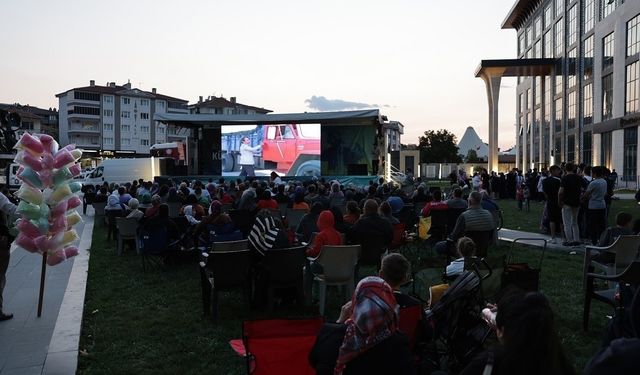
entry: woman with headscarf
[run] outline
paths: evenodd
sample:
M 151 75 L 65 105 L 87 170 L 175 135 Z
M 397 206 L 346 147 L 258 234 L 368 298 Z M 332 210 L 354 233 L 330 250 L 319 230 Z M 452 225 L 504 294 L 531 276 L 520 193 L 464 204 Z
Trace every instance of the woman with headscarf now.
M 194 214 L 193 206 L 189 205 L 185 206 L 183 211 L 184 215 L 187 220 L 189 224 L 189 225 L 194 226 L 200 223 L 201 222 L 194 217 L 195 213 Z
M 144 213 L 140 210 L 138 209 L 139 205 L 139 203 L 138 199 L 134 198 L 133 198 L 128 201 L 129 212 L 126 218 L 133 218 L 139 221 L 140 220 L 144 217 Z
M 238 203 L 237 209 L 240 210 L 246 210 L 251 212 L 255 210 L 256 208 L 256 192 L 250 189 L 248 189 L 243 192 L 241 197 Z
M 199 242 L 209 244 L 213 241 L 228 241 L 241 239 L 242 235 L 237 229 L 228 214 L 221 211 L 222 205 L 218 200 L 214 200 L 211 204 L 209 210 L 209 215 L 204 217 L 196 227 L 194 231 L 194 241 L 197 248 Z
M 316 342 L 309 355 L 310 364 L 315 368 L 318 375 L 381 374 L 413 374 L 411 359 L 407 337 L 398 330 L 398 316 L 399 308 L 392 289 L 381 277 L 371 276 L 361 280 L 358 284 L 351 301 L 344 305 L 337 323 L 326 323 L 319 333 Z
M 180 211 L 181 215 L 186 213 L 184 211 L 186 207 L 190 207 L 192 208 L 192 212 L 195 219 L 200 220 L 204 217 L 205 213 L 203 206 L 199 203 L 197 198 L 195 194 L 190 194 L 187 199 L 187 200 L 186 204 L 182 207 L 181 207 Z
M 105 211 L 109 211 L 108 214 L 115 216 L 122 216 L 126 209 L 126 207 L 121 203 L 118 195 L 113 195 L 113 194 L 108 196 L 107 200 L 107 204 L 105 208 Z

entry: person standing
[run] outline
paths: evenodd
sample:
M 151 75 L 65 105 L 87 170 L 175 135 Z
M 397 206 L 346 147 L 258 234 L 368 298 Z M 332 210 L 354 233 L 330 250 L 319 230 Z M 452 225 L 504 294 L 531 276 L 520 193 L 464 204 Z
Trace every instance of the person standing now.
M 5 321 L 13 318 L 13 314 L 6 313 L 3 309 L 3 292 L 6 282 L 6 271 L 7 271 L 10 258 L 10 245 L 13 239 L 9 232 L 8 225 L 8 217 L 14 214 L 17 206 L 12 203 L 4 194 L 0 193 L 0 219 L 0 298 L 0 321 Z
M 255 147 L 250 146 L 250 141 L 249 137 L 242 137 L 242 143 L 240 147 L 240 158 L 239 163 L 242 169 L 240 175 L 244 177 L 255 177 L 254 160 L 254 153 L 260 149 L 262 145 L 254 146 Z
M 588 231 L 593 245 L 597 245 L 602 232 L 606 229 L 606 209 L 605 196 L 607 193 L 607 183 L 604 179 L 604 167 L 592 167 L 592 175 L 593 179 L 589 184 L 585 193 L 585 199 L 589 199 L 588 203 L 587 218 L 587 222 L 589 227 Z
M 551 237 L 551 243 L 556 243 L 556 231 L 561 233 L 562 217 L 561 209 L 559 204 L 558 195 L 561 185 L 561 181 L 559 177 L 561 170 L 557 165 L 554 165 L 549 168 L 549 176 L 543 181 L 543 189 L 546 199 L 546 207 L 549 220 L 550 233 Z
M 559 192 L 559 202 L 561 209 L 563 223 L 566 241 L 563 244 L 563 246 L 576 246 L 581 244 L 580 239 L 580 234 L 578 222 L 578 214 L 580 206 L 580 197 L 584 179 L 576 173 L 576 166 L 572 163 L 567 163 L 566 168 L 566 173 L 561 180 L 561 186 Z

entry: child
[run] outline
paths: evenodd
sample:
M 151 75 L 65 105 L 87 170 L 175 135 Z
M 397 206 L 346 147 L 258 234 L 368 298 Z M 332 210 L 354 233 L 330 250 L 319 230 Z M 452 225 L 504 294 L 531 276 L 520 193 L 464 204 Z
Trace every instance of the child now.
M 523 198 L 525 205 L 526 209 L 526 213 L 530 211 L 530 191 L 528 186 L 523 184 L 524 185 L 523 192 Z
M 521 211 L 522 211 L 524 198 L 524 190 L 522 185 L 521 185 L 517 188 L 516 195 L 516 199 L 518 203 L 518 210 Z
M 468 237 L 462 237 L 457 241 L 456 250 L 459 258 L 453 261 L 446 267 L 445 274 L 448 277 L 457 276 L 461 274 L 464 270 L 465 259 L 475 256 L 476 246 L 472 239 Z

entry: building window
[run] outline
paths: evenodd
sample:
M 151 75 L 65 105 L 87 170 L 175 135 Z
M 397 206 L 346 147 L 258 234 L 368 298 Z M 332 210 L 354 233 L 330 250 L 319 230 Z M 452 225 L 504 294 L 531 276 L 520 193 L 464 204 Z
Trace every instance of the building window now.
M 575 127 L 576 121 L 577 99 L 577 91 L 571 91 L 568 95 L 568 104 L 567 111 L 568 109 L 567 118 L 568 118 L 567 125 L 568 129 L 572 129 Z
M 555 132 L 560 132 L 562 131 L 563 109 L 563 101 L 562 97 L 560 97 L 555 100 Z
M 122 100 L 122 104 L 127 105 L 129 105 L 131 100 L 129 100 L 131 99 L 127 97 L 123 97 Z
M 564 161 L 568 163 L 574 163 L 575 161 L 575 135 L 569 135 L 567 138 L 567 145 L 566 158 Z
M 614 31 L 603 38 L 603 47 L 602 66 L 603 71 L 608 68 L 613 66 L 614 58 Z
M 113 145 L 113 143 L 114 139 L 110 137 L 105 137 L 104 140 L 104 145 Z
M 103 112 L 103 116 L 108 117 L 113 117 L 113 110 L 109 109 L 104 109 Z
M 100 116 L 100 109 L 96 107 L 92 107 L 74 106 L 73 109 L 68 110 L 68 114 L 78 114 L 85 115 Z
M 147 139 L 141 139 L 140 141 L 140 145 L 143 146 L 149 146 L 149 140 Z
M 120 125 L 120 130 L 124 132 L 130 132 L 131 130 L 131 125 L 122 125 L 121 127 Z
M 555 159 L 555 163 L 559 165 L 562 160 L 562 151 L 561 149 L 562 145 L 562 141 L 561 137 L 556 137 L 555 142 L 554 153 L 553 155 Z
M 141 106 L 148 106 L 149 104 L 149 100 L 147 99 L 141 99 L 140 104 L 141 102 Z
M 552 58 L 553 56 L 552 31 L 548 31 L 544 34 L 543 39 L 543 52 L 544 58 Z
M 542 86 L 541 81 L 542 83 L 542 79 L 540 76 L 536 76 L 534 80 L 535 88 L 534 86 L 535 91 L 534 102 L 534 108 L 542 103 Z
M 529 101 L 531 97 L 531 89 L 527 89 L 527 90 L 525 94 L 525 109 L 529 109 L 530 103 Z
M 103 95 L 103 99 L 104 103 L 113 103 L 113 96 L 109 95 L 105 95 L 104 97 Z
M 96 101 L 100 102 L 100 94 L 87 92 L 79 91 L 74 91 L 74 99 L 77 100 Z
M 638 134 L 637 127 L 630 127 L 624 129 L 624 155 L 623 174 L 622 179 L 626 181 L 635 181 L 637 174 L 637 150 Z
M 601 19 L 603 19 L 613 12 L 617 6 L 619 6 L 622 2 L 623 4 L 623 0 L 602 0 L 601 3 Z
M 557 95 L 562 94 L 563 90 L 563 77 L 562 75 L 559 75 L 555 76 L 555 91 L 554 93 L 557 97 Z
M 141 113 L 140 114 L 140 119 L 142 120 L 149 119 L 149 113 L 145 113 L 143 112 Z
M 34 123 L 31 121 L 22 121 L 21 124 L 21 129 L 24 130 L 34 130 Z
M 606 75 L 602 79 L 602 121 L 608 120 L 612 118 L 613 114 L 613 74 Z
M 593 77 L 593 72 L 594 50 L 594 37 L 593 35 L 588 38 L 584 40 L 583 44 L 584 58 L 583 64 L 584 68 L 584 79 L 587 80 Z
M 586 164 L 587 165 L 591 165 L 592 163 L 592 133 L 590 132 L 584 132 L 583 135 L 582 159 L 582 162 Z
M 534 22 L 534 38 L 536 38 L 540 36 L 542 31 L 542 19 L 539 17 L 537 17 Z
M 632 56 L 640 52 L 640 14 L 632 19 L 627 23 L 627 57 Z
M 593 29 L 593 28 L 595 24 L 595 0 L 585 0 L 584 23 L 584 33 L 586 33 Z
M 533 57 L 536 58 L 541 58 L 542 56 L 541 43 L 543 42 L 539 41 L 536 41 L 534 45 L 533 52 Z
M 113 131 L 113 124 L 109 123 L 104 123 L 103 126 L 104 131 Z
M 608 168 L 611 166 L 612 140 L 612 132 L 601 133 L 601 156 L 600 165 L 604 166 Z
M 552 26 L 552 22 L 553 18 L 551 4 L 544 9 L 544 28 L 548 28 Z
M 160 134 L 165 134 L 165 127 L 161 126 L 158 126 L 157 129 L 157 133 Z
M 588 83 L 590 84 L 585 85 L 583 89 L 583 104 L 584 118 L 583 122 L 585 125 L 593 123 L 593 83 Z
M 130 146 L 130 139 L 128 138 L 121 138 L 121 145 L 124 146 Z
M 557 58 L 562 56 L 564 52 L 564 30 L 563 19 L 562 19 L 555 23 L 555 57 Z
M 164 109 L 165 107 L 165 102 L 163 101 L 156 101 L 156 107 Z
M 141 126 L 140 131 L 143 133 L 149 133 L 150 127 L 148 126 Z
M 121 111 L 121 117 L 124 118 L 130 118 L 130 112 L 128 111 Z
M 577 40 L 577 12 L 578 8 L 577 4 L 569 9 L 568 16 L 568 45 L 573 45 Z
M 640 92 L 639 88 L 640 82 L 640 62 L 638 61 L 633 63 L 626 66 L 626 79 L 625 102 L 625 114 L 632 113 L 640 111 Z
M 568 52 L 568 73 L 567 71 L 568 79 L 568 89 L 575 87 L 577 83 L 577 47 Z
M 526 29 L 526 37 L 525 39 L 526 47 L 528 47 L 532 45 L 534 39 L 531 25 L 529 25 Z
M 564 0 L 556 0 L 555 14 L 557 18 L 558 17 L 562 15 L 564 10 Z

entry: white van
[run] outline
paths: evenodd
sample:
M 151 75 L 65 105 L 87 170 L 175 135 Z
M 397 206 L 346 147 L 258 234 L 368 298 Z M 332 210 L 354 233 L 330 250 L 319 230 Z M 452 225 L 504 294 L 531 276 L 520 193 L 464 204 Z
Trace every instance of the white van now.
M 160 173 L 160 159 L 152 157 L 150 158 L 106 159 L 85 177 L 82 184 L 93 184 L 91 185 L 101 184 L 105 182 L 122 184 L 143 178 L 146 181 L 152 181 L 155 176 Z

